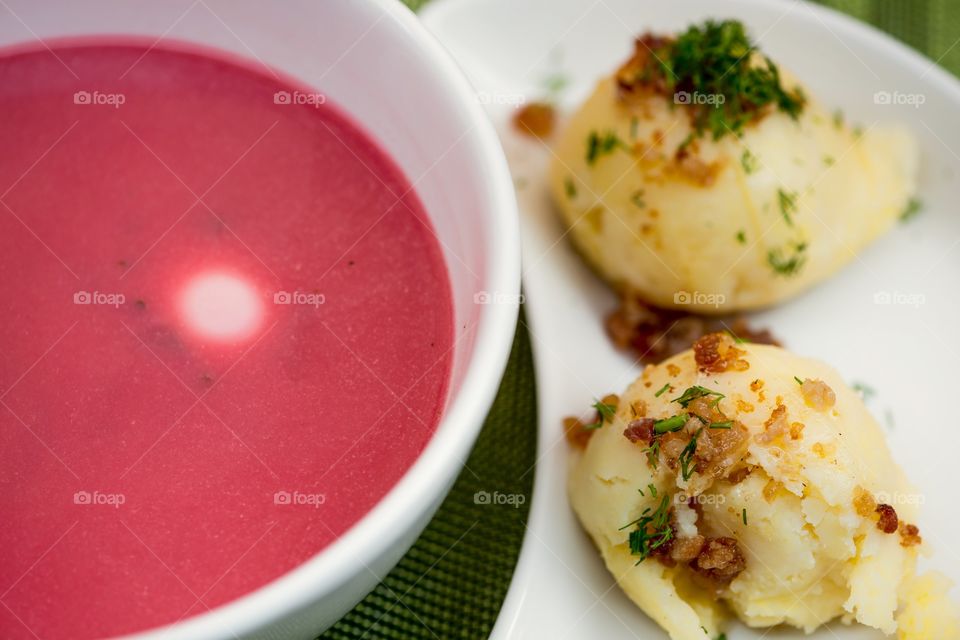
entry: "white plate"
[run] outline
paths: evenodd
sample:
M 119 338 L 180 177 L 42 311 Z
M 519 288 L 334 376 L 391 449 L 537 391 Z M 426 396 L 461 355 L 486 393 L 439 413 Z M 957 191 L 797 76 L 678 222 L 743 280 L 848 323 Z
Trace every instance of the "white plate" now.
M 960 219 L 954 214 L 960 191 L 953 182 L 960 164 L 960 133 L 955 114 L 960 113 L 960 85 L 933 63 L 873 29 L 834 12 L 803 3 L 766 0 L 733 0 L 719 4 L 711 0 L 435 0 L 422 14 L 427 25 L 453 53 L 476 86 L 500 132 L 519 190 L 527 309 L 538 379 L 540 427 L 534 498 L 520 561 L 493 638 L 658 638 L 667 636 L 619 591 L 572 514 L 565 495 L 566 447 L 560 428 L 562 416 L 582 412 L 595 397 L 622 390 L 641 368 L 610 346 L 601 322 L 617 301 L 574 254 L 548 198 L 544 174 L 551 153 L 545 146 L 517 135 L 509 124 L 515 100 L 543 98 L 547 79 L 560 72 L 570 81 L 559 102 L 568 111 L 631 51 L 633 35 L 649 29 L 673 31 L 710 16 L 740 18 L 765 51 L 799 75 L 823 102 L 843 109 L 849 119 L 869 126 L 876 122 L 904 122 L 914 130 L 922 145 L 923 161 L 920 195 L 925 205 L 922 213 L 875 243 L 829 282 L 777 309 L 754 316 L 754 325 L 771 327 L 793 351 L 830 361 L 849 381 L 865 383 L 877 391 L 868 404 L 888 429 L 890 447 L 925 497 L 920 530 L 933 549 L 937 568 L 960 580 L 960 556 L 949 544 L 960 537 L 954 488 L 960 485 L 960 465 L 952 460 L 960 442 L 960 427 L 950 407 L 957 393 L 956 365 L 960 358 L 958 283 L 960 279 Z M 816 633 L 815 638 L 880 638 L 878 633 L 837 623 Z M 923 106 L 877 104 L 873 95 L 881 91 L 924 95 Z M 797 631 L 752 631 L 740 626 L 727 633 L 730 640 L 761 637 L 806 638 Z M 875 295 L 888 293 L 894 304 L 876 304 Z

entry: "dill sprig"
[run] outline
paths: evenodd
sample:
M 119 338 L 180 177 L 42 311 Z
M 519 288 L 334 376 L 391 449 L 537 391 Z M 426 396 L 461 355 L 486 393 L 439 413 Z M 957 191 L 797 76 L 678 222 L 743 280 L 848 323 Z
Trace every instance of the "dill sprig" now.
M 761 55 L 750 40 L 742 23 L 736 20 L 708 21 L 701 26 L 693 25 L 673 40 L 667 40 L 655 50 L 652 59 L 658 67 L 667 90 L 674 96 L 682 92 L 713 98 L 703 102 L 689 101 L 693 126 L 698 136 L 709 132 L 715 140 L 731 133 L 737 135 L 749 123 L 762 117 L 768 108 L 775 108 L 796 119 L 805 106 L 805 97 L 799 89 L 787 90 L 782 84 L 778 68 L 770 58 Z
M 710 396 L 717 396 L 712 404 L 716 406 L 721 399 L 725 398 L 725 395 L 719 392 L 711 390 L 702 386 L 696 385 L 688 388 L 678 397 L 670 401 L 679 403 L 683 408 L 687 408 L 690 403 L 699 398 Z
M 635 525 L 637 527 L 629 533 L 628 541 L 631 554 L 639 556 L 638 564 L 644 561 L 657 549 L 673 539 L 673 530 L 669 523 L 670 495 L 664 494 L 655 509 L 645 508 L 640 517 L 622 527 L 623 530 Z
M 698 439 L 704 427 L 700 427 L 692 436 L 690 440 L 683 450 L 678 458 L 681 468 L 681 472 L 683 480 L 688 480 L 696 470 L 696 465 L 694 458 L 696 452 Z
M 583 429 L 588 430 L 601 428 L 605 424 L 613 421 L 617 409 L 617 405 L 603 402 L 598 400 L 591 405 L 597 412 L 597 419 L 592 423 L 583 426 Z

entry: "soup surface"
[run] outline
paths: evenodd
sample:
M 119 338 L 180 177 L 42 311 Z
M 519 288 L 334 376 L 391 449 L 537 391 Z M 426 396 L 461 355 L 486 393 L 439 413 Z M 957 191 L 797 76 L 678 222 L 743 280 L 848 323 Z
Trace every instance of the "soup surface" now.
M 444 407 L 452 355 L 453 315 L 446 266 L 433 230 L 412 185 L 382 149 L 324 97 L 268 71 L 204 52 L 133 41 L 86 41 L 5 53 L 0 59 L 0 513 L 0 638 L 92 638 L 132 632 L 193 616 L 256 589 L 308 559 L 347 531 L 398 481 L 428 443 Z

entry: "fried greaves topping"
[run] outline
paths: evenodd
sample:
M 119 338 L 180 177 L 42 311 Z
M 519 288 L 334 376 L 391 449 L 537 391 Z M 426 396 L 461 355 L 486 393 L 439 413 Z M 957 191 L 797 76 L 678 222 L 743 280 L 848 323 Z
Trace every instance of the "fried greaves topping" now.
M 621 296 L 620 306 L 606 318 L 606 330 L 614 345 L 621 349 L 632 351 L 645 364 L 656 364 L 669 357 L 688 349 L 700 338 L 709 333 L 727 331 L 748 342 L 780 346 L 778 341 L 767 329 L 757 330 L 750 327 L 742 317 L 708 317 L 675 310 L 662 309 L 646 304 L 635 294 L 628 293 Z
M 746 371 L 749 367 L 749 363 L 741 357 L 745 353 L 736 347 L 734 339 L 728 333 L 713 333 L 704 336 L 696 341 L 693 346 L 695 360 L 701 372 L 720 373 L 730 371 Z

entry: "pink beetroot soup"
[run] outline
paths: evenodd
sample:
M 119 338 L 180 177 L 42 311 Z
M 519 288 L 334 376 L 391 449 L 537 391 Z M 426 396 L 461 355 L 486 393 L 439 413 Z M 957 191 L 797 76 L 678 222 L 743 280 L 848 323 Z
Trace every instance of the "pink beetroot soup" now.
M 0 638 L 93 638 L 132 632 L 193 616 L 254 590 L 300 564 L 341 536 L 394 486 L 429 441 L 443 409 L 452 355 L 452 309 L 446 268 L 429 220 L 410 182 L 377 144 L 320 94 L 280 79 L 269 70 L 202 53 L 133 42 L 87 42 L 10 52 L 0 58 L 0 507 Z

